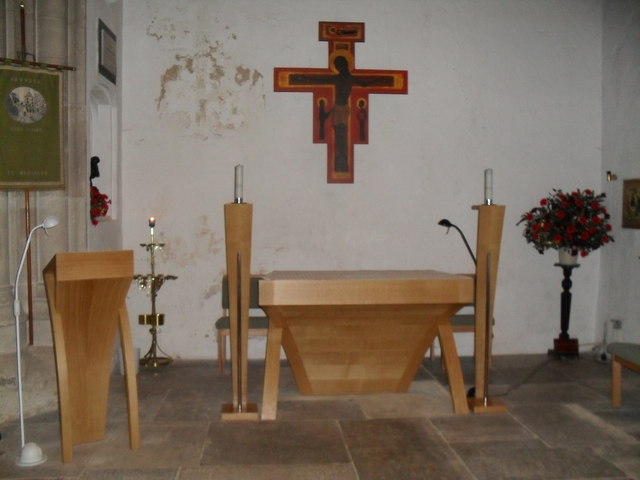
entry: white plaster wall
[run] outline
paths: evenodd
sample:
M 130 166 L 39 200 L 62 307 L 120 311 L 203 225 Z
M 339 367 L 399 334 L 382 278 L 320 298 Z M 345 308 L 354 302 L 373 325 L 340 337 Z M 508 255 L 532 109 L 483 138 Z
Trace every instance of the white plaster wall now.
M 100 177 L 94 180 L 94 185 L 111 198 L 111 205 L 107 217 L 101 220 L 98 225 L 91 225 L 87 212 L 87 251 L 114 250 L 122 248 L 122 228 L 121 215 L 122 207 L 120 187 L 121 183 L 120 120 L 120 92 L 122 80 L 120 73 L 122 69 L 122 4 L 121 0 L 91 0 L 87 2 L 86 21 L 86 36 L 87 62 L 86 74 L 87 114 L 87 172 L 90 172 L 90 158 L 96 154 L 102 160 L 99 164 Z M 116 35 L 118 52 L 118 75 L 115 85 L 99 73 L 98 64 L 99 60 L 98 25 L 100 19 Z M 87 177 L 87 206 L 89 205 L 88 190 L 89 179 Z
M 436 224 L 444 216 L 460 226 L 475 244 L 475 214 L 470 207 L 483 201 L 483 169 L 494 168 L 494 201 L 507 206 L 496 305 L 495 353 L 545 352 L 559 332 L 561 272 L 553 252 L 541 256 L 522 239 L 518 217 L 554 188 L 604 188 L 601 169 L 601 128 L 602 8 L 600 0 L 428 0 L 279 1 L 141 0 L 123 5 L 123 206 L 123 247 L 135 249 L 137 273 L 149 272 L 148 257 L 139 244 L 148 240 L 147 218 L 157 216 L 156 238 L 167 244 L 157 263 L 157 272 L 180 277 L 161 288 L 157 308 L 167 316 L 159 338 L 162 349 L 176 358 L 209 358 L 215 356 L 214 320 L 220 313 L 220 280 L 225 271 L 223 204 L 233 200 L 233 165 L 245 165 L 244 199 L 254 205 L 252 272 L 281 269 L 433 268 L 460 273 L 473 270 L 461 239 Z M 319 20 L 365 21 L 367 41 L 356 46 L 356 67 L 409 70 L 409 95 L 370 95 L 370 144 L 355 147 L 355 184 L 326 184 L 326 146 L 311 143 L 311 93 L 273 93 L 273 67 L 318 67 L 327 65 L 327 44 L 316 39 Z M 575 273 L 570 333 L 584 345 L 597 338 L 600 251 L 589 256 Z M 151 341 L 146 327 L 137 326 L 137 315 L 150 312 L 149 298 L 132 286 L 128 302 L 135 344 L 145 350 Z M 457 335 L 461 352 L 472 352 L 470 335 Z M 251 355 L 261 356 L 263 343 L 251 341 Z
M 619 179 L 611 184 L 614 225 L 621 225 L 623 179 L 640 178 L 640 153 L 637 145 L 640 134 L 640 97 L 638 87 L 640 83 L 640 0 L 619 0 L 604 3 L 603 42 L 603 171 L 611 170 Z M 601 292 L 603 316 L 602 321 L 612 318 L 623 320 L 623 327 L 620 332 L 609 332 L 615 340 L 640 342 L 640 297 L 636 286 L 640 283 L 640 229 L 620 229 L 616 237 L 616 250 L 603 252 L 603 283 Z

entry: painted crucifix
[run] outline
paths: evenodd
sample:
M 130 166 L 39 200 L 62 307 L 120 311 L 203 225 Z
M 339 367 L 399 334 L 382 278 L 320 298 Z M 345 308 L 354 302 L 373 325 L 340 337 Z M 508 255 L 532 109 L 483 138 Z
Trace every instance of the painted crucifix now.
M 327 183 L 354 183 L 354 144 L 368 144 L 369 93 L 407 94 L 408 88 L 408 71 L 398 70 L 360 70 L 355 68 L 355 42 L 364 42 L 364 23 L 326 22 L 319 22 L 319 40 L 329 42 L 329 68 L 274 68 L 274 91 L 291 92 L 313 92 L 313 142 L 327 144 Z

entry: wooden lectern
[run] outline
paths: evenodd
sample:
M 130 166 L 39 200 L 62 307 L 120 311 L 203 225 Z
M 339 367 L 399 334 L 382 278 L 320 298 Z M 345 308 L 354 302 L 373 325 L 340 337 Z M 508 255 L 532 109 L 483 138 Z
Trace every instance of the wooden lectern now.
M 139 447 L 140 441 L 136 374 L 129 319 L 125 301 L 133 276 L 133 251 L 104 252 L 60 253 L 55 255 L 43 271 L 51 322 L 57 371 L 62 460 L 69 463 L 72 459 L 72 445 L 104 439 L 110 375 L 112 369 L 113 349 L 116 332 L 119 328 L 126 382 L 130 448 L 135 450 Z
M 233 403 L 222 405 L 222 420 L 258 420 L 258 413 L 257 404 L 247 402 L 248 379 L 248 335 L 250 292 L 251 241 L 252 225 L 252 205 L 245 203 L 233 203 L 224 205 L 226 258 L 228 281 L 231 355 L 231 371 L 233 391 Z

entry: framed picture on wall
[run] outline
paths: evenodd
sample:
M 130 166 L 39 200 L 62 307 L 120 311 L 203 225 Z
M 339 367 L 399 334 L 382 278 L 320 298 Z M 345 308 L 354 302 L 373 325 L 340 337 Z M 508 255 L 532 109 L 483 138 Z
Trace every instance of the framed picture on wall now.
M 115 34 L 110 30 L 102 20 L 98 20 L 98 65 L 99 73 L 102 75 L 114 84 L 116 84 L 117 70 L 117 42 Z
M 640 228 L 640 179 L 628 179 L 623 181 L 623 199 L 622 226 L 625 228 Z

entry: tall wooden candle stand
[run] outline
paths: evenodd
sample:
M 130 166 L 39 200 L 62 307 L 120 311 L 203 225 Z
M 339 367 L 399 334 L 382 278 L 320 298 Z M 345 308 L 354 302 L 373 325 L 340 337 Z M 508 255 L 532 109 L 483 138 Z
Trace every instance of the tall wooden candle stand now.
M 504 217 L 505 206 L 494 205 L 482 205 L 473 207 L 478 213 L 477 241 L 476 254 L 477 259 L 475 297 L 475 337 L 474 341 L 475 359 L 475 396 L 469 399 L 469 408 L 476 413 L 495 413 L 507 411 L 505 404 L 489 396 L 488 388 L 489 380 L 489 369 L 491 361 L 491 346 L 492 324 L 496 285 Z
M 233 403 L 222 405 L 222 420 L 258 420 L 258 413 L 257 404 L 247 402 L 248 372 L 248 334 L 250 290 L 251 241 L 252 225 L 252 205 L 245 203 L 233 203 L 224 205 L 226 257 L 228 281 L 231 355 L 231 372 L 233 391 Z
M 140 440 L 136 375 L 129 319 L 125 301 L 132 280 L 133 270 L 133 251 L 114 251 L 107 252 L 60 253 L 54 256 L 43 272 L 51 322 L 57 371 L 62 461 L 69 463 L 72 459 L 72 445 L 104 439 L 110 376 L 116 331 L 119 330 L 121 347 L 123 353 L 128 412 L 130 449 L 139 448 Z

